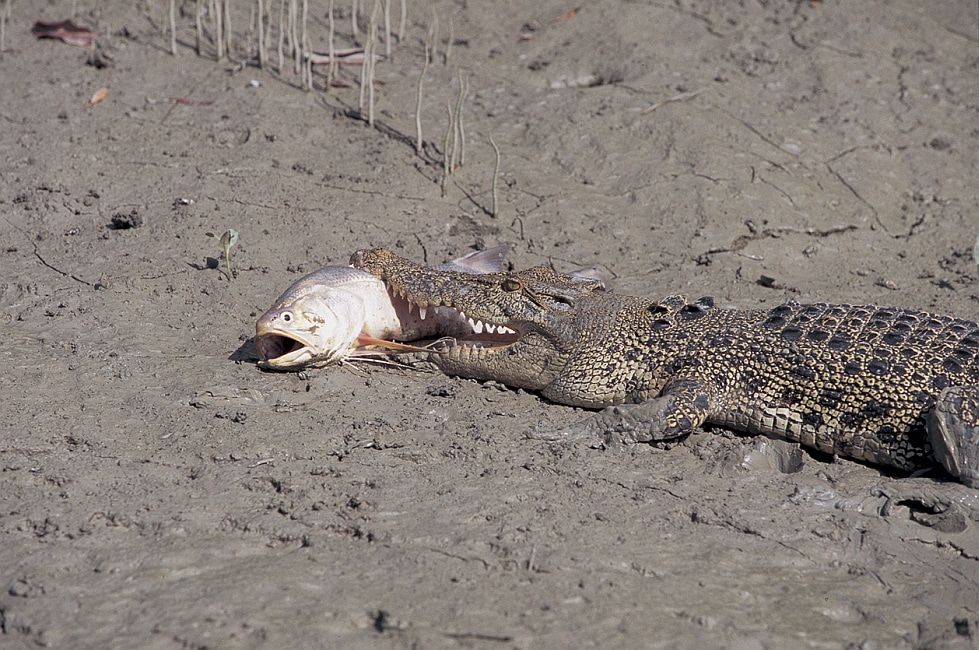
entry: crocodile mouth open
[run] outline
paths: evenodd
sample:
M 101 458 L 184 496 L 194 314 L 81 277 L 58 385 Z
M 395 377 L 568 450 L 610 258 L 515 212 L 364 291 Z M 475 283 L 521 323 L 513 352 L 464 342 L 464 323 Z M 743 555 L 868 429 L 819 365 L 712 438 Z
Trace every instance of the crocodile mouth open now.
M 387 288 L 395 310 L 402 322 L 417 316 L 418 321 L 434 320 L 436 324 L 429 336 L 442 339 L 449 338 L 454 340 L 456 346 L 479 348 L 500 348 L 509 346 L 519 341 L 522 333 L 510 322 L 504 323 L 492 320 L 473 317 L 451 304 L 434 304 L 415 298 L 386 282 Z

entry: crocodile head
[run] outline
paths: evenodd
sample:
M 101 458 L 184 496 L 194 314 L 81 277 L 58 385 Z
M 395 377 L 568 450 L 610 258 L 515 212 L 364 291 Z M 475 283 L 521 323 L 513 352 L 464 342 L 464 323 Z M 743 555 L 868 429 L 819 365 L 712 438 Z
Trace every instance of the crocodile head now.
M 582 299 L 605 290 L 601 280 L 562 274 L 545 267 L 539 267 L 517 272 L 489 273 L 477 275 L 429 268 L 404 259 L 385 249 L 356 251 L 349 262 L 352 266 L 368 271 L 384 281 L 389 291 L 422 309 L 456 310 L 459 318 L 469 321 L 474 333 L 463 338 L 445 339 L 437 346 L 432 361 L 447 374 L 478 379 L 492 379 L 511 386 L 537 390 L 544 388 L 557 378 L 571 357 L 578 306 Z

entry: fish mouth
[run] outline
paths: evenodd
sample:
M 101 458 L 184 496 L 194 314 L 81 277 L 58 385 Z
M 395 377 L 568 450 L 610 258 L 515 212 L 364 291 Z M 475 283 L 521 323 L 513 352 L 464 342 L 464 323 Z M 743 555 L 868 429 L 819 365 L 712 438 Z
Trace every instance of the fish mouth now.
M 313 359 L 315 354 L 313 346 L 308 342 L 304 341 L 293 333 L 284 332 L 280 330 L 268 329 L 257 333 L 253 343 L 260 358 L 259 365 L 267 368 L 288 370 L 303 366 Z

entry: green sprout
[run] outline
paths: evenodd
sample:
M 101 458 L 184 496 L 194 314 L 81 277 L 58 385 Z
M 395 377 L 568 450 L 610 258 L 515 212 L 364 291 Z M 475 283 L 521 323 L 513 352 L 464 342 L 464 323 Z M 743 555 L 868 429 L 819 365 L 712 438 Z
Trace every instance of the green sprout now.
M 224 254 L 227 269 L 226 274 L 230 282 L 233 278 L 232 270 L 230 264 L 230 249 L 238 242 L 238 232 L 234 229 L 227 229 L 221 237 L 220 241 Z M 213 232 L 207 232 L 206 236 L 213 238 L 217 237 Z

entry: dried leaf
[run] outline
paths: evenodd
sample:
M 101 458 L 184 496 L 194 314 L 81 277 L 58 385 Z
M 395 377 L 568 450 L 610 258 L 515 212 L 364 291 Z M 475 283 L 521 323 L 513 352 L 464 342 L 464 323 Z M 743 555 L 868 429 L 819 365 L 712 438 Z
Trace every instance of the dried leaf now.
M 569 11 L 556 17 L 554 22 L 562 22 L 568 20 L 572 18 L 576 15 L 580 8 L 581 7 L 575 7 Z
M 89 46 L 96 40 L 96 34 L 91 29 L 77 24 L 70 20 L 58 21 L 38 21 L 32 26 L 31 33 L 37 38 L 52 38 L 61 40 L 69 45 L 78 46 Z
M 104 87 L 97 89 L 93 95 L 90 101 L 86 104 L 86 108 L 90 107 L 102 101 L 107 97 L 108 93 L 108 89 Z

